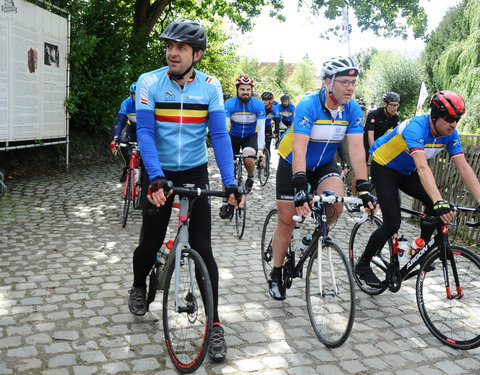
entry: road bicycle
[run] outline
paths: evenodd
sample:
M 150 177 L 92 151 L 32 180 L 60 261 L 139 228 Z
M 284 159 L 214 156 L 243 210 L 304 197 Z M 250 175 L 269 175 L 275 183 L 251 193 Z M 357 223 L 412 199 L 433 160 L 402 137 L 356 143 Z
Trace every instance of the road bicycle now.
M 133 209 L 140 209 L 141 187 L 141 158 L 137 142 L 130 141 L 127 143 L 121 143 L 119 147 L 127 147 L 131 148 L 131 156 L 128 171 L 125 182 L 122 197 L 124 201 L 122 220 L 122 227 L 125 227 L 128 219 L 130 204 L 133 201 Z
M 388 240 L 384 247 L 378 251 L 371 262 L 372 270 L 383 283 L 383 287 L 377 288 L 369 286 L 354 272 L 355 281 L 362 291 L 370 295 L 377 295 L 388 289 L 393 292 L 399 292 L 402 282 L 416 276 L 416 297 L 418 309 L 425 324 L 432 334 L 442 343 L 457 349 L 471 349 L 480 346 L 480 258 L 471 250 L 449 243 L 449 225 L 445 225 L 438 217 L 427 216 L 420 212 L 402 207 L 402 211 L 422 219 L 421 226 L 433 226 L 437 233 L 405 265 L 400 266 L 398 255 L 398 233 Z M 364 222 L 355 224 L 352 230 L 349 243 L 351 268 L 353 269 L 364 250 L 372 232 L 382 225 L 382 221 L 376 216 L 371 216 Z M 457 213 L 476 212 L 476 207 L 456 206 Z M 465 223 L 470 227 L 480 227 L 480 221 Z M 420 269 L 415 269 L 418 264 Z
M 265 186 L 269 178 L 270 174 L 270 153 L 269 149 L 266 148 L 262 151 L 264 152 L 263 157 L 263 165 L 261 164 L 259 159 L 257 165 L 258 177 L 261 187 Z
M 196 197 L 209 196 L 226 197 L 226 192 L 194 188 L 192 184 L 181 187 L 174 187 L 170 185 L 173 194 L 180 196 L 179 211 L 179 224 L 175 239 L 164 265 L 157 259 L 148 277 L 147 283 L 148 287 L 147 298 L 149 310 L 158 290 L 163 290 L 162 311 L 163 331 L 168 354 L 175 368 L 182 373 L 192 373 L 200 367 L 206 355 L 212 331 L 213 321 L 213 293 L 208 270 L 200 254 L 190 247 L 188 230 L 192 205 Z
M 251 158 L 256 159 L 256 155 L 252 155 L 234 154 L 235 164 L 235 178 L 239 187 L 245 192 L 245 182 L 243 178 L 243 160 L 247 158 Z M 243 207 L 234 210 L 234 214 L 231 218 L 235 215 L 235 225 L 237 237 L 240 239 L 242 238 L 244 233 L 246 221 L 247 204 L 246 199 Z
M 316 203 L 311 207 L 312 211 L 313 230 L 309 237 L 301 235 L 301 226 L 296 224 L 282 268 L 284 287 L 291 288 L 293 278 L 302 278 L 304 264 L 308 261 L 305 279 L 305 294 L 309 318 L 316 335 L 321 342 L 328 347 L 333 348 L 340 346 L 347 340 L 352 328 L 355 312 L 355 285 L 348 258 L 335 242 L 328 236 L 327 221 L 327 205 L 335 203 L 362 203 L 361 198 L 351 197 L 336 197 L 330 192 L 323 192 L 325 194 L 312 196 Z M 272 209 L 267 215 L 263 227 L 261 241 L 261 257 L 265 277 L 268 283 L 270 273 L 273 267 L 273 259 L 272 240 L 278 219 L 277 209 Z M 295 253 L 300 241 L 308 244 L 303 254 L 297 255 Z M 307 234 L 307 230 L 303 230 L 303 234 Z M 301 218 L 293 217 L 297 221 Z
M 341 176 L 344 186 L 345 196 L 352 196 L 353 192 L 352 185 L 353 187 L 354 173 L 351 167 L 347 165 L 343 167 L 341 163 L 337 163 L 337 165 L 341 170 Z M 346 203 L 345 206 L 346 210 L 351 213 L 360 211 L 360 205 L 350 203 Z M 369 179 L 370 183 L 372 183 L 370 193 L 374 196 L 376 196 L 375 188 L 370 177 Z

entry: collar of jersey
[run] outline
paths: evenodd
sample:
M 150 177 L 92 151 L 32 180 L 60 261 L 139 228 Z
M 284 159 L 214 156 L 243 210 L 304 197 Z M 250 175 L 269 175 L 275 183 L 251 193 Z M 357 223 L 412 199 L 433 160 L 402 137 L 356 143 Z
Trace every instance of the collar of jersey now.
M 193 73 L 192 77 L 189 78 L 187 82 L 188 83 L 192 82 L 195 78 L 196 74 L 194 69 L 193 71 Z M 170 69 L 167 70 L 167 74 L 169 78 L 170 80 L 171 78 L 170 73 Z

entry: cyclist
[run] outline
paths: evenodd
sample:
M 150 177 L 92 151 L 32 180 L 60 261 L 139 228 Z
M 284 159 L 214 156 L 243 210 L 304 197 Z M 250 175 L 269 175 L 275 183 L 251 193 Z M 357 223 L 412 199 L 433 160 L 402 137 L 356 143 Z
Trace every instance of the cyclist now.
M 113 154 L 117 153 L 119 148 L 120 142 L 137 141 L 136 132 L 136 111 L 135 100 L 136 82 L 133 82 L 129 88 L 129 96 L 121 104 L 119 112 L 118 111 L 117 122 L 114 131 L 114 139 L 110 142 L 110 147 Z M 127 147 L 121 147 L 121 153 L 125 162 L 123 172 L 120 178 L 120 182 L 125 182 L 131 157 L 131 150 Z
M 382 248 L 389 238 L 398 231 L 401 221 L 399 190 L 421 201 L 426 207 L 425 212 L 441 218 L 444 223 L 450 222 L 455 214 L 450 204 L 443 199 L 427 161 L 444 149 L 449 153 L 464 183 L 480 205 L 480 184 L 474 172 L 466 160 L 456 126 L 465 111 L 464 101 L 460 95 L 451 91 L 440 91 L 433 95 L 430 102 L 431 114 L 414 117 L 401 123 L 392 132 L 377 139 L 370 149 L 373 159 L 371 166 L 371 174 L 376 190 L 383 216 L 383 225 L 373 232 L 359 261 L 354 270 L 371 287 L 379 287 L 383 285 L 370 268 L 370 261 L 378 249 Z M 433 229 L 421 227 L 421 236 L 427 243 L 433 233 Z
M 310 208 L 308 204 L 308 184 L 318 194 L 328 191 L 334 192 L 340 196 L 344 194 L 343 183 L 335 158 L 335 154 L 345 135 L 348 134 L 350 161 L 358 177 L 357 189 L 366 207 L 373 209 L 373 196 L 369 194 L 370 184 L 367 180 L 367 169 L 363 154 L 363 116 L 359 105 L 352 98 L 359 69 L 351 58 L 338 56 L 324 62 L 321 75 L 325 83 L 325 88 L 303 98 L 297 106 L 293 124 L 281 139 L 278 149 L 280 156 L 277 171 L 276 188 L 278 215 L 278 223 L 273 236 L 273 252 L 274 266 L 269 278 L 269 295 L 276 300 L 285 300 L 285 289 L 282 279 L 282 266 L 295 224 L 292 215 L 308 215 Z M 335 204 L 328 209 L 328 225 L 334 224 L 342 210 L 344 204 Z
M 273 104 L 273 92 L 267 91 L 261 94 L 261 98 L 265 106 L 265 112 L 266 116 L 265 125 L 265 149 L 268 149 L 270 152 L 270 148 L 272 136 L 277 140 L 279 132 L 280 115 L 278 107 Z M 272 119 L 274 123 L 274 127 L 272 130 Z
M 400 122 L 397 112 L 400 102 L 400 95 L 394 92 L 386 92 L 383 96 L 383 107 L 374 110 L 369 113 L 365 122 L 364 145 L 366 152 L 366 160 L 368 161 L 369 157 L 369 153 L 368 151 L 376 139 L 385 134 L 386 130 L 396 127 Z
M 167 182 L 171 180 L 176 187 L 188 183 L 207 189 L 209 183 L 207 161 L 208 156 L 205 140 L 208 126 L 211 131 L 212 145 L 226 190 L 230 193 L 230 203 L 243 205 L 244 197 L 239 191 L 234 178 L 232 148 L 226 128 L 221 84 L 218 79 L 195 69 L 195 64 L 202 56 L 207 44 L 206 30 L 197 21 L 181 20 L 170 23 L 163 31 L 159 38 L 165 41 L 167 66 L 144 74 L 138 79 L 137 114 L 138 128 L 137 133 L 140 151 L 149 177 L 144 179 L 144 189 L 149 188 L 149 195 L 145 198 L 140 242 L 133 255 L 134 280 L 128 303 L 130 311 L 136 315 L 143 315 L 147 312 L 146 293 L 146 278 L 155 261 L 157 251 L 163 243 L 172 209 L 173 196 L 167 191 Z M 189 231 L 192 247 L 200 253 L 208 269 L 214 296 L 214 326 L 209 347 L 209 355 L 215 362 L 225 359 L 227 348 L 218 314 L 218 270 L 211 248 L 211 209 L 208 197 L 198 197 L 193 204 Z
M 260 93 L 259 91 L 255 91 L 255 89 L 252 93 L 252 97 L 259 99 L 260 99 Z
M 281 99 L 281 104 L 279 105 L 279 109 L 281 117 L 281 121 L 287 128 L 290 127 L 291 123 L 293 122 L 293 118 L 295 111 L 295 105 L 293 105 L 290 101 L 290 96 L 287 94 L 285 94 L 281 96 L 280 101 Z
M 237 96 L 230 99 L 225 103 L 225 109 L 227 125 L 232 144 L 233 154 L 239 154 L 241 146 L 244 155 L 257 155 L 258 158 L 263 155 L 265 122 L 265 108 L 262 101 L 252 97 L 252 91 L 254 84 L 253 79 L 245 74 L 237 78 L 236 83 Z M 253 159 L 249 158 L 244 160 L 248 176 L 245 185 L 246 195 L 251 191 L 254 181 L 254 175 L 255 163 Z M 227 201 L 224 201 L 220 209 L 220 217 L 225 220 L 232 215 Z

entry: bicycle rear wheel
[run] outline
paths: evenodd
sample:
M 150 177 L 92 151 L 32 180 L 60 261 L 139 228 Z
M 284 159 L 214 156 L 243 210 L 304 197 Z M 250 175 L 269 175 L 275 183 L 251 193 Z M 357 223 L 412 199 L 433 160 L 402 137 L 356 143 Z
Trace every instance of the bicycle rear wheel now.
M 133 182 L 134 181 L 133 170 L 130 170 L 127 175 L 127 179 L 125 183 L 124 196 L 123 216 L 122 217 L 122 227 L 125 227 L 128 219 L 130 204 L 132 198 Z
M 261 186 L 265 186 L 269 178 L 270 174 L 270 153 L 268 149 L 264 149 L 264 163 L 262 167 L 258 169 L 258 176 Z
M 480 346 L 480 258 L 470 250 L 452 245 L 447 247 L 447 270 L 450 286 L 451 297 L 447 296 L 445 285 L 444 273 L 440 256 L 440 250 L 436 249 L 429 254 L 421 268 L 417 279 L 416 290 L 417 302 L 420 313 L 424 322 L 432 334 L 442 343 L 456 349 L 472 349 Z M 436 269 L 426 272 L 424 271 L 434 262 Z
M 235 219 L 236 233 L 238 238 L 241 239 L 243 236 L 245 228 L 246 220 L 247 205 L 247 201 L 245 200 L 243 207 L 239 208 L 235 210 Z
M 183 373 L 191 373 L 197 370 L 205 358 L 211 335 L 213 320 L 213 294 L 209 275 L 204 262 L 200 255 L 193 249 L 183 249 L 182 253 L 178 279 L 175 279 L 175 265 L 173 261 L 167 271 L 163 299 L 163 327 L 167 350 L 176 369 Z M 178 283 L 178 307 L 175 303 L 175 287 Z
M 319 269 L 318 248 L 312 255 L 307 266 L 306 281 L 306 297 L 308 313 L 312 326 L 319 340 L 326 346 L 330 348 L 338 347 L 346 341 L 352 329 L 355 313 L 355 290 L 353 276 L 346 256 L 336 244 L 327 240 L 322 249 L 320 256 L 321 268 Z M 322 284 L 320 291 L 320 275 Z
M 351 269 L 354 270 L 356 264 L 366 248 L 366 245 L 371 235 L 376 229 L 382 225 L 382 221 L 378 217 L 374 216 L 373 218 L 369 218 L 364 222 L 360 224 L 356 223 L 353 228 L 350 236 L 349 245 L 349 256 Z M 372 260 L 370 264 L 375 275 L 382 281 L 386 279 L 386 263 L 388 263 L 390 259 L 390 255 L 393 250 L 393 246 L 390 238 L 381 250 L 377 254 Z M 357 273 L 353 271 L 353 275 L 356 282 L 362 291 L 370 295 L 377 295 L 382 293 L 387 289 L 387 285 L 377 288 L 369 286 L 359 277 Z

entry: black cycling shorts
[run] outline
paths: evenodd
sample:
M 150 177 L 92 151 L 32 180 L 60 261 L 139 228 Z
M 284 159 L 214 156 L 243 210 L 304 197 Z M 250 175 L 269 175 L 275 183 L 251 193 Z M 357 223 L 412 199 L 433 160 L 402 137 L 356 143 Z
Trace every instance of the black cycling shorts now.
M 232 135 L 230 135 L 232 146 L 233 154 L 239 154 L 240 152 L 240 147 L 243 150 L 249 149 L 256 154 L 257 148 L 257 133 L 255 133 L 251 135 L 244 138 L 237 137 Z
M 291 182 L 292 176 L 292 165 L 280 157 L 277 170 L 276 181 L 276 192 L 277 200 L 293 200 L 294 190 Z M 341 178 L 341 173 L 338 167 L 335 158 L 331 162 L 318 168 L 313 171 L 307 171 L 307 178 L 309 182 L 311 192 L 315 192 L 322 181 L 330 177 L 336 177 Z

